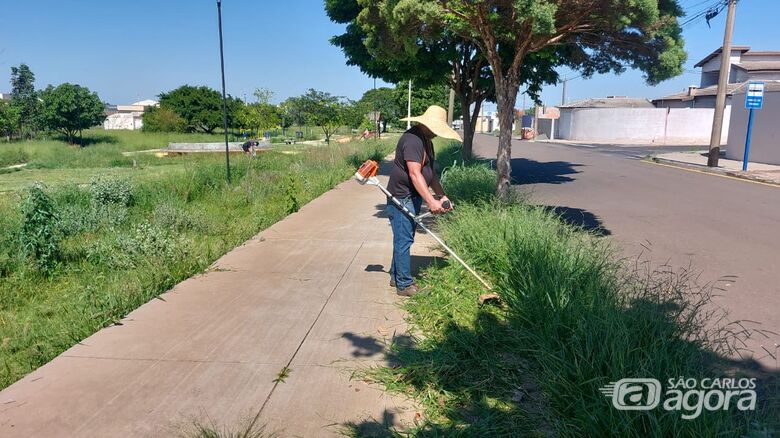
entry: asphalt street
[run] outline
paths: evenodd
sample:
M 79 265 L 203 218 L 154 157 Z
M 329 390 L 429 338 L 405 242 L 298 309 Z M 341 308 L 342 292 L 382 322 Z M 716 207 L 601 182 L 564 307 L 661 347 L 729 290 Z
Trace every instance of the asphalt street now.
M 574 145 L 513 140 L 512 153 L 513 179 L 520 189 L 529 193 L 531 202 L 555 208 L 566 220 L 608 236 L 619 248 L 627 259 L 642 258 L 654 266 L 668 265 L 677 270 L 697 273 L 699 285 L 714 281 L 721 289 L 713 302 L 727 311 L 729 321 L 752 321 L 743 324 L 773 333 L 755 334 L 747 342 L 747 349 L 762 366 L 775 370 L 780 368 L 780 278 L 780 188 L 746 181 L 668 167 L 639 160 L 652 151 L 667 151 L 668 147 L 623 147 L 611 145 Z M 496 157 L 497 137 L 478 134 L 475 139 L 475 153 L 488 159 Z

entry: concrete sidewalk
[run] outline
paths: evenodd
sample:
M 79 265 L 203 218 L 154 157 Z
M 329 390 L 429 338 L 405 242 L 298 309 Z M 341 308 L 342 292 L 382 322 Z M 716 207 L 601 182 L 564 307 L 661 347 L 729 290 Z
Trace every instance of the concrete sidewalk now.
M 674 152 L 655 155 L 652 160 L 658 163 L 695 169 L 701 171 L 766 183 L 780 185 L 780 166 L 768 164 L 748 162 L 748 171 L 742 171 L 742 161 L 727 159 L 722 157 L 718 159 L 718 168 L 711 168 L 707 166 L 707 150 L 702 151 L 686 152 Z
M 56 437 L 175 436 L 198 420 L 234 428 L 260 412 L 260 423 L 283 436 L 338 436 L 345 422 L 403 425 L 416 416 L 410 401 L 393 397 L 361 381 L 349 380 L 352 369 L 384 362 L 387 343 L 407 332 L 394 290 L 388 287 L 387 267 L 391 257 L 391 232 L 384 214 L 384 198 L 377 189 L 347 181 L 219 259 L 209 272 L 189 279 L 128 315 L 121 324 L 103 329 L 0 393 L 0 437 Z M 413 249 L 417 265 L 432 261 L 427 236 L 421 235 Z M 292 369 L 282 383 L 273 382 L 284 367 Z

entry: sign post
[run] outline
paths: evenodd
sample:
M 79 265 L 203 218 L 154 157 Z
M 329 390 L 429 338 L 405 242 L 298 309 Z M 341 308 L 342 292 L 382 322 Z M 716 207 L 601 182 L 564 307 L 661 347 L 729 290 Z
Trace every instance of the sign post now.
M 764 82 L 749 82 L 745 102 L 745 106 L 749 111 L 748 123 L 744 153 L 742 170 L 747 171 L 753 123 L 754 110 L 761 109 L 763 105 L 764 89 Z

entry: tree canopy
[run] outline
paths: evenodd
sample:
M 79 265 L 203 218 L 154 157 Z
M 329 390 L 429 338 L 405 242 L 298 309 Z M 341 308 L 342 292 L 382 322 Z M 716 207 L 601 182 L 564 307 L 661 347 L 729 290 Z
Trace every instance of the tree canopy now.
M 55 87 L 50 85 L 39 94 L 42 101 L 41 120 L 47 128 L 60 132 L 65 135 L 69 143 L 74 143 L 76 134 L 85 129 L 101 124 L 105 119 L 105 106 L 96 93 L 92 92 L 87 88 L 75 84 L 65 83 Z
M 197 86 L 184 85 L 176 89 L 159 95 L 161 107 L 169 108 L 178 114 L 185 122 L 187 131 L 196 132 L 213 133 L 215 129 L 223 126 L 222 100 L 221 93 L 206 86 Z M 228 123 L 232 124 L 235 112 L 241 103 L 232 97 L 228 96 Z

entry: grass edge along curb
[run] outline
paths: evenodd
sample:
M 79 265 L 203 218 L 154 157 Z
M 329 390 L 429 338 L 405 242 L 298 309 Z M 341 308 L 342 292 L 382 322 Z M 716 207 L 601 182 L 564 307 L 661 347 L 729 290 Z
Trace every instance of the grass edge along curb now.
M 424 415 L 410 431 L 389 431 L 396 435 L 439 436 L 769 436 L 769 424 L 776 425 L 777 399 L 767 400 L 777 390 L 762 388 L 758 410 L 747 414 L 734 410 L 702 413 L 696 420 L 685 420 L 676 411 L 618 411 L 598 388 L 625 377 L 653 377 L 666 384 L 667 378 L 682 376 L 695 378 L 750 375 L 749 366 L 722 358 L 752 330 L 707 325 L 718 314 L 707 307 L 713 287 L 695 287 L 693 273 L 672 271 L 666 267 L 651 270 L 647 264 L 619 259 L 607 239 L 565 223 L 548 209 L 519 203 L 503 205 L 491 199 L 495 174 L 480 163 L 454 166 L 445 172 L 443 182 L 456 207 L 456 212 L 439 220 L 439 226 L 447 241 L 480 272 L 488 275 L 505 302 L 505 308 L 475 305 L 481 287 L 456 264 L 434 265 L 424 273 L 420 282 L 425 292 L 405 302 L 413 337 L 394 338 L 387 359 L 393 366 L 358 369 L 356 375 L 384 386 L 387 390 L 414 398 L 423 408 Z M 371 424 L 350 424 L 347 433 L 358 436 Z

